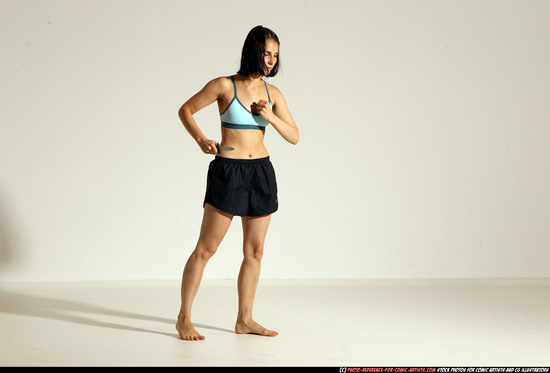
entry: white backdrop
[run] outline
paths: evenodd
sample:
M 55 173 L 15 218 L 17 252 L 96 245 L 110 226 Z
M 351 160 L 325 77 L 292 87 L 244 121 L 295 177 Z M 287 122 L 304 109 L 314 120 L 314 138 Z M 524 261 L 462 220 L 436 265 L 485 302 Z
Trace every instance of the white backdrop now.
M 265 139 L 278 175 L 280 208 L 272 220 L 263 261 L 262 278 L 548 277 L 550 260 L 550 1 L 298 1 L 288 0 L 266 3 L 251 1 L 84 0 L 0 0 L 0 71 L 2 95 L 0 110 L 0 281 L 21 281 L 151 279 L 178 279 L 199 234 L 207 164 L 212 158 L 202 154 L 176 117 L 180 105 L 212 78 L 235 73 L 246 33 L 259 23 L 274 30 L 281 39 L 281 74 L 269 81 L 281 89 L 300 128 L 302 141 L 295 147 L 284 142 L 271 128 Z M 205 278 L 236 278 L 241 260 L 241 220 L 236 218 L 225 241 L 206 269 Z M 196 115 L 199 124 L 210 138 L 219 138 L 219 118 L 215 104 Z

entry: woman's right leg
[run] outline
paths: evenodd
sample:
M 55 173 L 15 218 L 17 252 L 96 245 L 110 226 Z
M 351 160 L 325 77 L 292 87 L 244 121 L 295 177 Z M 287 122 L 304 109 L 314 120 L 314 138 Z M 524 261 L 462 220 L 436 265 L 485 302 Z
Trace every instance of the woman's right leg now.
M 203 219 L 199 239 L 195 249 L 187 261 L 182 278 L 181 295 L 182 303 L 176 326 L 181 339 L 186 340 L 201 340 L 205 338 L 195 330 L 191 322 L 191 307 L 201 281 L 204 269 L 209 259 L 213 256 L 222 240 L 225 236 L 231 223 L 233 216 L 217 209 L 207 203 L 205 205 Z

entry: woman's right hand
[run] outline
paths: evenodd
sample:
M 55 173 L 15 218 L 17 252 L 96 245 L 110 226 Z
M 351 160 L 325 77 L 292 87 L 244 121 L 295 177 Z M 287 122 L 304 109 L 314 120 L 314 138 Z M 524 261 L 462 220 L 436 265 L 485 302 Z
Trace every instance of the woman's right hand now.
M 200 141 L 199 140 L 198 144 L 203 152 L 203 153 L 208 154 L 217 154 L 217 141 L 213 140 L 205 139 Z

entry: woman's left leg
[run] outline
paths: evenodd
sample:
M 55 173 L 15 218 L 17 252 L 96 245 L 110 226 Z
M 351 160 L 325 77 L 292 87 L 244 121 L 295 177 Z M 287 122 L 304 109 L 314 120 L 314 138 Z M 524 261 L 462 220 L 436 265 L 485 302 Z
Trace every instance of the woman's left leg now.
M 264 328 L 253 320 L 252 315 L 253 304 L 259 279 L 265 239 L 270 221 L 271 215 L 257 217 L 242 217 L 243 231 L 243 251 L 244 257 L 239 274 L 238 282 L 239 307 L 235 331 L 239 334 L 257 334 L 269 336 L 274 336 L 278 334 L 277 332 Z

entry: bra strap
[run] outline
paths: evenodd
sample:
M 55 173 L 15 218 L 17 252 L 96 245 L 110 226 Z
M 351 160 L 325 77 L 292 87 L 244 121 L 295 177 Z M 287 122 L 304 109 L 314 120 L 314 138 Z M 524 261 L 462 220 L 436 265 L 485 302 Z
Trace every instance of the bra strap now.
M 264 79 L 264 82 L 266 89 L 268 97 L 269 102 L 271 105 L 271 100 L 269 92 L 266 81 Z
M 237 97 L 237 90 L 236 83 L 234 77 L 235 76 L 231 76 L 232 82 L 233 82 L 234 90 L 234 97 Z

